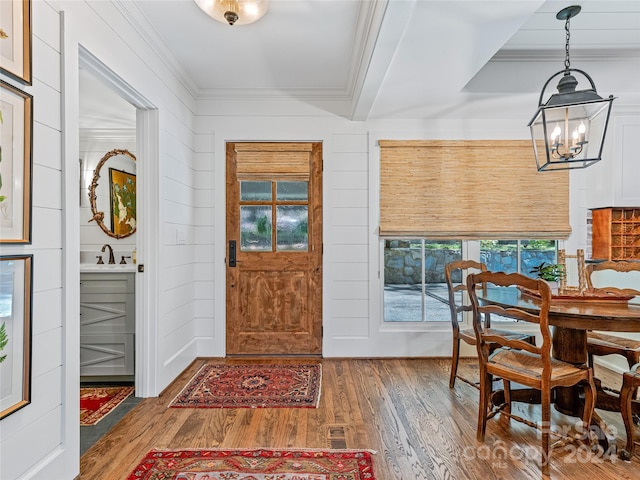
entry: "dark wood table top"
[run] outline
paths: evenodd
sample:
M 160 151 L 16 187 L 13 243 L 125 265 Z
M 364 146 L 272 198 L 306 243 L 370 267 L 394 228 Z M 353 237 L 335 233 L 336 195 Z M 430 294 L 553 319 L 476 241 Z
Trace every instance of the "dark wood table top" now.
M 640 332 L 640 305 L 626 302 L 602 302 L 587 300 L 568 301 L 564 299 L 560 301 L 552 301 L 549 317 L 549 323 L 554 326 L 579 330 L 593 330 L 627 332 Z M 521 291 L 514 287 L 495 287 L 487 289 L 486 293 L 479 291 L 478 298 L 483 302 L 499 305 L 505 307 L 516 307 L 533 311 L 538 309 L 539 299 L 522 293 Z

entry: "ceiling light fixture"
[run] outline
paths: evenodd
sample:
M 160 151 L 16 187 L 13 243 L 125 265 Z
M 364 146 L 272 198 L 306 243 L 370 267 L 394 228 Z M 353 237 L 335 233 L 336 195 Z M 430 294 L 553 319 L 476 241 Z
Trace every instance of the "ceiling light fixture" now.
M 252 23 L 260 19 L 267 11 L 269 4 L 269 0 L 194 0 L 200 9 L 216 20 L 231 25 L 244 25 Z
M 539 98 L 538 109 L 529 125 L 531 132 L 538 171 L 553 170 L 563 170 L 577 168 L 585 168 L 601 160 L 602 151 L 613 100 L 612 94 L 606 100 L 598 95 L 593 81 L 587 73 L 578 69 L 570 68 L 569 45 L 570 35 L 569 20 L 580 12 L 581 6 L 569 6 L 556 13 L 557 20 L 564 20 L 566 36 L 564 69 L 551 76 L 545 84 Z M 554 77 L 563 74 L 557 86 L 558 93 L 551 95 L 546 104 L 542 103 L 546 88 Z M 591 88 L 576 92 L 578 82 L 571 72 L 576 72 L 582 75 L 589 81 Z

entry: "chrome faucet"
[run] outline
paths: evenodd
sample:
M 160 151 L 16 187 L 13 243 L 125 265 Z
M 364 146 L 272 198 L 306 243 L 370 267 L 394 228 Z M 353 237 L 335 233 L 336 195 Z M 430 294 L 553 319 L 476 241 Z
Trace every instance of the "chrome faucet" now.
M 105 244 L 100 251 L 105 252 L 105 248 L 108 248 L 109 252 L 109 255 L 108 264 L 115 264 L 115 260 L 113 251 L 112 247 L 108 244 Z

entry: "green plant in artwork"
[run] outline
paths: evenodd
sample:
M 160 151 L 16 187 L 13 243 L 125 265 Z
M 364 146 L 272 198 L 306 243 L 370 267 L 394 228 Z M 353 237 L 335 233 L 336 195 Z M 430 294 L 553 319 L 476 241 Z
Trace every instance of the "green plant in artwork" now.
M 546 262 L 542 262 L 541 264 L 531 269 L 530 272 L 536 274 L 540 278 L 547 281 L 557 281 L 566 276 L 566 271 L 564 265 L 554 264 L 547 264 Z
M 3 322 L 1 326 L 0 324 L 0 352 L 3 350 L 8 343 L 8 337 L 6 331 L 6 326 Z M 1 363 L 6 359 L 7 355 L 6 354 L 1 356 L 0 357 L 0 363 Z

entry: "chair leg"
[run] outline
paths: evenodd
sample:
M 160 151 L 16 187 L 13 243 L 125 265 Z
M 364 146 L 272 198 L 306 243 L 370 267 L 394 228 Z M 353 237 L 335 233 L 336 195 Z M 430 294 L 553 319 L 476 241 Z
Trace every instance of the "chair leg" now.
M 503 379 L 504 394 L 505 404 L 506 404 L 503 410 L 504 411 L 509 414 L 511 413 L 511 390 L 510 388 L 511 382 L 505 379 Z M 504 416 L 504 418 L 508 421 L 510 420 L 510 416 Z
M 452 353 L 452 359 L 451 370 L 450 375 L 449 388 L 454 388 L 457 372 L 459 358 L 460 338 L 454 333 Z
M 592 440 L 590 433 L 590 427 L 593 417 L 596 399 L 597 397 L 597 391 L 592 377 L 589 382 L 584 382 L 583 386 L 584 388 L 584 407 L 582 419 L 583 423 L 583 431 L 582 433 L 586 440 L 591 446 Z
M 634 369 L 632 368 L 638 363 L 640 363 L 640 353 L 636 352 L 631 352 L 627 354 L 626 359 L 628 363 L 630 371 Z M 633 390 L 632 399 L 637 401 L 638 397 L 638 388 L 634 388 Z
M 550 454 L 549 450 L 550 442 L 551 414 L 551 391 L 549 387 L 543 388 L 541 392 L 542 422 L 541 429 L 542 434 L 541 469 L 543 477 L 548 479 L 550 468 Z
M 484 441 L 485 437 L 486 427 L 490 404 L 490 398 L 492 391 L 492 375 L 484 371 L 480 371 L 480 390 L 478 416 L 477 440 Z
M 626 443 L 625 452 L 622 453 L 622 457 L 627 460 L 631 459 L 634 449 L 634 428 L 632 415 L 631 402 L 634 391 L 638 389 L 633 384 L 633 379 L 630 375 L 624 374 L 623 377 L 623 384 L 620 396 L 620 410 L 624 423 L 627 441 Z

